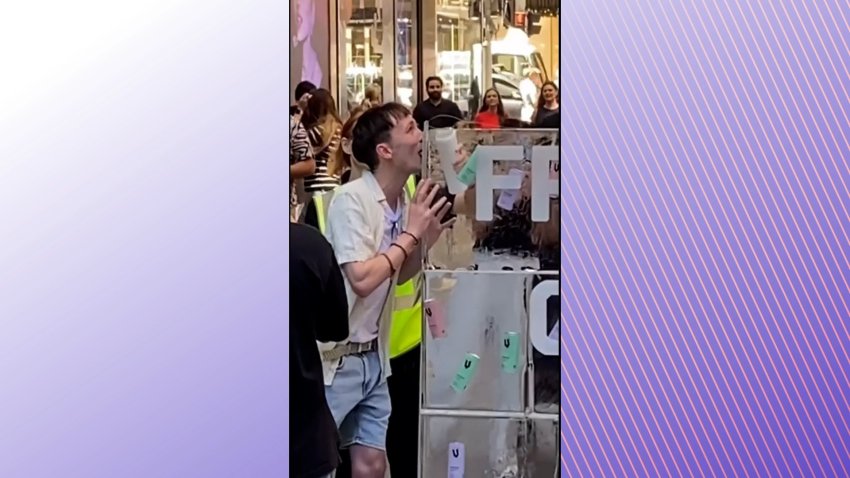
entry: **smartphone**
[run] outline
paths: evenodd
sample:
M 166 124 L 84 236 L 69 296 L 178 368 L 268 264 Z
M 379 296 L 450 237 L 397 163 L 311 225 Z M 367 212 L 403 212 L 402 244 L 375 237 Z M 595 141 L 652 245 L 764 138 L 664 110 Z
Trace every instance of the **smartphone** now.
M 445 186 L 440 186 L 437 194 L 432 205 L 439 201 L 441 197 L 446 197 L 448 202 L 454 204 L 455 195 L 451 194 Z M 443 219 L 443 224 L 451 220 L 457 216 L 453 213 L 451 209 Z

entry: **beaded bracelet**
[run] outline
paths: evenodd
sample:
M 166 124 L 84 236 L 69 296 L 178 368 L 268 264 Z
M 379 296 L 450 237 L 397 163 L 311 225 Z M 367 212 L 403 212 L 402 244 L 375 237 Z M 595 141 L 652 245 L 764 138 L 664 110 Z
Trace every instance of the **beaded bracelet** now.
M 389 256 L 385 253 L 381 253 L 380 255 L 384 257 L 387 261 L 390 267 L 391 275 L 391 276 L 395 276 L 396 270 Z
M 399 244 L 394 242 L 395 243 L 390 244 L 390 248 L 394 246 L 401 250 L 404 256 L 404 261 L 406 262 L 408 258 L 409 255 L 405 248 L 400 245 Z
M 411 233 L 407 231 L 403 231 L 399 234 L 405 234 L 409 236 L 413 239 L 415 245 L 419 245 L 420 241 L 416 236 Z

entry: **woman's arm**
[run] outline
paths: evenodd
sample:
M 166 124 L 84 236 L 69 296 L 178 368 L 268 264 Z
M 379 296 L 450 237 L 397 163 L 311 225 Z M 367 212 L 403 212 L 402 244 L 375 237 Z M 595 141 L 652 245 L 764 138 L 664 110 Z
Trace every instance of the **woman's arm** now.
M 313 157 L 310 143 L 307 132 L 302 124 L 299 123 L 294 130 L 291 139 L 290 154 L 294 157 L 290 168 L 290 177 L 293 179 L 303 178 L 314 174 L 316 169 L 316 163 Z
M 316 170 L 316 163 L 313 157 L 305 160 L 298 162 L 290 166 L 290 178 L 295 179 L 304 178 L 314 174 Z

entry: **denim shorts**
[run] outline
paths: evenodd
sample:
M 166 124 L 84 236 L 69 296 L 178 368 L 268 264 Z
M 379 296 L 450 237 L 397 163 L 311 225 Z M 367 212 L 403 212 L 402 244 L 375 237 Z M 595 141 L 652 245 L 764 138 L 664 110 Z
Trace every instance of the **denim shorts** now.
M 388 386 L 386 380 L 382 380 L 380 358 L 376 350 L 360 354 L 350 355 L 343 358 L 331 385 L 325 387 L 327 401 L 340 433 L 342 449 L 355 444 L 386 451 L 386 439 L 391 407 Z

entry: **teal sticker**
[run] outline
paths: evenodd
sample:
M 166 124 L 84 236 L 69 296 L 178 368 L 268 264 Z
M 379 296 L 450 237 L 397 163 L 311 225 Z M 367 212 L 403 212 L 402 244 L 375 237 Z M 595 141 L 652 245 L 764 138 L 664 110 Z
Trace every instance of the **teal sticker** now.
M 478 147 L 471 154 L 458 175 L 458 180 L 468 187 L 473 185 L 475 183 L 478 154 Z
M 468 387 L 475 374 L 480 357 L 477 355 L 469 352 L 465 357 L 463 363 L 457 372 L 451 385 L 451 388 L 458 393 L 464 392 Z
M 506 332 L 503 339 L 501 357 L 501 365 L 504 372 L 509 373 L 514 373 L 518 371 L 519 367 L 520 338 L 518 333 L 514 332 Z

